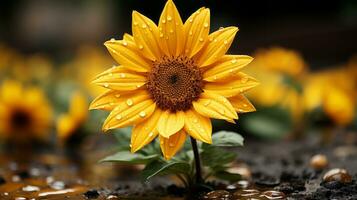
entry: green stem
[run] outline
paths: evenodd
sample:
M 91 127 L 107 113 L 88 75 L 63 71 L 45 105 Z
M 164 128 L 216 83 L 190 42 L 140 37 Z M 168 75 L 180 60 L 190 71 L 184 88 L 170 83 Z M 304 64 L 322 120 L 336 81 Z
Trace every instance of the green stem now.
M 203 182 L 201 168 L 200 157 L 197 145 L 197 141 L 192 137 L 190 137 L 191 141 L 191 143 L 194 155 L 195 162 L 196 182 L 197 184 L 198 182 L 198 184 Z

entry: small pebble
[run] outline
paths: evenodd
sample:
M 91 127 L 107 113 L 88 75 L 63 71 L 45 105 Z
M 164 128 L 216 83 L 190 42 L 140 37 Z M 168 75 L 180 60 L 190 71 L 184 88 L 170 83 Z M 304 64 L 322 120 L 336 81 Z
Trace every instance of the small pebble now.
M 282 192 L 271 190 L 263 192 L 261 196 L 264 197 L 265 197 L 270 200 L 281 199 L 285 199 L 286 197 L 284 193 Z
M 40 188 L 36 186 L 29 185 L 22 188 L 22 190 L 26 192 L 33 192 L 41 190 L 40 189 Z
M 228 191 L 224 190 L 214 190 L 216 191 L 212 191 L 206 194 L 204 197 L 205 200 L 229 200 L 231 196 L 231 195 Z
M 231 191 L 233 191 L 239 189 L 245 189 L 250 185 L 249 181 L 245 180 L 241 180 L 236 183 L 226 186 L 226 190 Z
M 235 196 L 233 197 L 237 199 L 248 198 L 259 198 L 260 193 L 261 192 L 255 189 L 247 189 L 245 190 L 235 192 L 233 196 Z
M 348 183 L 352 182 L 352 178 L 350 174 L 344 169 L 334 168 L 336 169 L 332 169 L 325 173 L 325 175 L 323 177 L 323 181 L 326 182 L 337 181 L 343 183 Z
M 55 189 L 56 190 L 61 190 L 65 188 L 65 183 L 61 181 L 56 181 L 52 182 L 51 184 L 49 184 L 51 188 Z
M 316 154 L 318 155 L 314 155 L 310 160 L 310 165 L 313 169 L 318 170 L 320 170 L 326 168 L 328 164 L 328 160 L 326 156 L 322 154 Z
M 229 168 L 227 171 L 231 173 L 238 174 L 240 174 L 241 175 L 243 179 L 250 179 L 251 177 L 251 173 L 250 169 L 246 166 L 236 166 Z

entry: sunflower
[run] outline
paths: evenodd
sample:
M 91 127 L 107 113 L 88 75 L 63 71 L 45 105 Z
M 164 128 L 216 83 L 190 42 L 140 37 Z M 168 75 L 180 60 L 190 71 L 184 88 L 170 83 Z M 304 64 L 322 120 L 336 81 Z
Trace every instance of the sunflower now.
M 120 65 L 112 68 L 98 75 L 93 82 L 109 90 L 98 97 L 92 103 L 89 109 L 103 109 L 111 112 L 105 121 L 103 127 L 103 131 L 133 125 L 131 140 L 131 151 L 135 152 L 159 136 L 161 148 L 165 159 L 170 159 L 182 147 L 187 135 L 206 143 L 211 143 L 212 127 L 210 118 L 222 119 L 233 123 L 238 117 L 237 113 L 250 112 L 256 110 L 242 93 L 258 85 L 257 80 L 239 71 L 252 61 L 252 57 L 241 55 L 225 55 L 238 31 L 237 27 L 222 28 L 209 35 L 210 19 L 210 9 L 202 8 L 194 13 L 183 23 L 177 9 L 172 0 L 168 0 L 161 15 L 158 26 L 148 18 L 136 11 L 132 12 L 132 27 L 133 35 L 125 34 L 122 40 L 112 39 L 104 43 L 110 53 Z
M 24 89 L 20 83 L 13 81 L 5 81 L 0 88 L 0 132 L 1 136 L 7 139 L 14 139 L 17 141 L 25 141 L 30 138 L 33 139 L 45 139 L 49 131 L 51 123 L 52 110 L 43 92 L 38 88 L 33 87 Z
M 88 103 L 86 98 L 83 94 L 79 92 L 75 92 L 72 96 L 70 100 L 69 111 L 68 113 L 60 115 L 58 119 L 57 120 L 57 133 L 58 137 L 61 142 L 65 142 L 67 140 L 80 129 L 84 122 L 86 121 L 88 112 L 87 107 L 88 109 Z

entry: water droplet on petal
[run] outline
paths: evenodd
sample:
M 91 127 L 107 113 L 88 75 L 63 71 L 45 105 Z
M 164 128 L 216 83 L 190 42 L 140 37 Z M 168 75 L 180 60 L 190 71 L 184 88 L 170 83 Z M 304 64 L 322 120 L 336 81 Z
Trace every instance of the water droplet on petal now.
M 190 30 L 189 35 L 192 36 L 193 34 L 192 30 L 191 32 Z
M 115 97 L 118 98 L 122 95 L 119 94 L 116 94 Z
M 110 41 L 113 42 L 116 40 L 113 38 L 111 38 Z
M 125 41 L 124 40 L 122 44 L 125 46 L 127 46 L 129 44 Z
M 151 131 L 148 136 L 151 137 L 154 135 L 153 131 L 152 133 Z
M 163 18 L 162 23 L 165 24 L 166 22 L 165 18 L 164 20 Z
M 128 106 L 132 106 L 133 104 L 133 100 L 131 99 L 127 99 L 126 103 Z
M 231 62 L 233 64 L 237 63 L 237 60 L 236 59 L 232 59 Z
M 202 42 L 205 40 L 203 38 L 199 38 L 199 41 Z
M 204 25 L 205 28 L 209 28 L 207 27 L 209 26 L 207 22 L 205 22 Z
M 119 74 L 120 78 L 125 78 L 126 76 L 126 74 L 125 73 L 121 73 Z
M 197 118 L 193 118 L 193 122 L 196 123 L 198 123 L 198 119 Z
M 139 114 L 140 117 L 143 118 L 146 116 L 146 112 L 145 111 L 141 111 Z
M 161 38 L 165 35 L 163 33 L 160 33 L 159 37 Z
M 169 143 L 169 147 L 173 148 L 175 145 L 174 143 Z
M 116 116 L 116 118 L 117 120 L 121 120 L 122 118 L 122 116 L 120 114 Z
M 135 21 L 133 22 L 134 26 L 137 26 L 138 24 L 139 23 Z
M 193 21 L 192 17 L 191 19 L 190 17 L 189 22 L 192 23 Z
M 169 33 L 170 32 L 172 34 L 174 32 L 173 29 L 170 29 Z
M 224 42 L 225 45 L 229 43 L 228 42 L 226 39 Z
M 109 87 L 109 84 L 108 83 L 104 83 L 103 86 L 107 88 Z
M 167 16 L 167 20 L 170 21 L 172 20 L 172 17 L 171 16 Z
M 146 29 L 144 28 L 147 28 L 147 26 L 148 25 L 144 24 L 143 23 L 142 28 Z
M 142 50 L 144 48 L 143 45 L 139 45 L 139 49 Z

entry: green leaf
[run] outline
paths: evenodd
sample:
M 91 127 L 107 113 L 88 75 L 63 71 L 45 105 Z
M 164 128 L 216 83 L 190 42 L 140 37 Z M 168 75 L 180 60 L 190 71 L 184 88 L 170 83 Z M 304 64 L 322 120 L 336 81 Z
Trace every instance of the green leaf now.
M 137 153 L 133 153 L 126 151 L 120 151 L 103 159 L 98 162 L 116 162 L 124 164 L 146 164 L 159 157 L 160 156 L 156 154 L 152 155 L 145 155 Z
M 154 161 L 150 163 L 149 163 L 141 173 L 141 176 L 144 181 L 147 181 L 153 177 L 157 175 L 179 174 L 184 174 L 189 172 L 190 170 L 190 166 L 189 164 L 185 162 L 175 161 Z
M 221 131 L 214 133 L 212 137 L 213 143 L 212 145 L 214 146 L 227 147 L 232 147 L 243 146 L 243 144 L 244 138 L 239 134 L 234 132 L 224 131 Z
M 222 169 L 223 166 L 234 161 L 236 159 L 237 155 L 236 153 L 225 151 L 225 150 L 215 146 L 210 146 L 206 145 L 208 146 L 204 146 L 203 152 L 201 153 L 201 157 L 203 165 L 209 167 L 213 170 L 218 169 Z
M 241 180 L 241 178 L 242 178 L 240 174 L 232 173 L 225 171 L 219 171 L 213 174 L 213 175 L 218 178 L 224 180 L 231 182 L 235 182 Z

